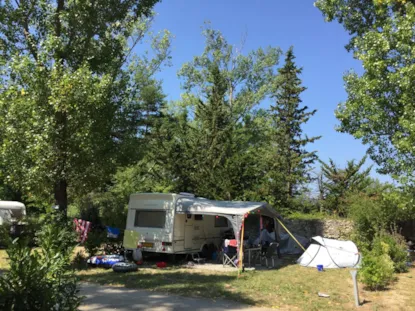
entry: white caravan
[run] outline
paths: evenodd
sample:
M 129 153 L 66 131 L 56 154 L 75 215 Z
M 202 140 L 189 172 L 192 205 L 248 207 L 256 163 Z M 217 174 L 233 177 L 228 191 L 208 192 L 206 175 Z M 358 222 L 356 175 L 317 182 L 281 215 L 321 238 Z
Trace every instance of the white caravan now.
M 225 232 L 232 228 L 238 242 L 239 234 L 244 217 L 255 211 L 262 215 L 274 218 L 278 216 L 275 211 L 265 203 L 251 202 L 213 201 L 195 197 L 194 195 L 185 193 L 177 194 L 147 193 L 139 193 L 130 195 L 124 243 L 125 250 L 133 250 L 140 248 L 145 252 L 176 254 L 196 253 L 202 250 L 205 245 L 213 244 L 218 247 Z
M 126 229 L 138 232 L 139 239 L 137 247 L 146 252 L 151 252 L 173 254 L 199 252 L 206 245 L 211 243 L 218 245 L 220 241 L 222 232 L 231 228 L 226 218 L 212 215 L 200 215 L 176 212 L 176 204 L 183 198 L 194 198 L 194 195 L 183 194 L 140 193 L 142 194 L 131 194 L 129 202 Z M 125 249 L 132 249 L 128 244 Z
M 24 204 L 20 202 L 14 201 L 4 201 L 0 200 L 0 225 L 3 225 L 5 223 L 11 223 L 19 220 L 23 218 L 26 214 L 26 208 Z

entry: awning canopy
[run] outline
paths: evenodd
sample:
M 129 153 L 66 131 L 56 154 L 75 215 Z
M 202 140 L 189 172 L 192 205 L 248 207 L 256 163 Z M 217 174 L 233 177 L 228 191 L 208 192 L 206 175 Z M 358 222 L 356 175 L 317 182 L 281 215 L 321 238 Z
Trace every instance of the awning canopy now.
M 238 260 L 240 260 L 239 256 L 240 240 L 240 233 L 245 216 L 246 215 L 253 212 L 263 216 L 267 216 L 273 218 L 279 217 L 279 215 L 269 204 L 262 202 L 231 201 L 215 201 L 202 198 L 188 197 L 180 197 L 176 202 L 176 213 L 211 215 L 226 217 L 232 225 L 237 243 L 237 248 Z
M 200 198 L 195 198 L 191 197 L 187 198 L 181 197 L 176 201 L 176 212 L 180 213 L 214 215 L 243 216 L 253 212 L 257 212 L 261 215 L 273 218 L 279 217 L 279 214 L 268 204 L 264 202 L 229 201 L 216 201 Z

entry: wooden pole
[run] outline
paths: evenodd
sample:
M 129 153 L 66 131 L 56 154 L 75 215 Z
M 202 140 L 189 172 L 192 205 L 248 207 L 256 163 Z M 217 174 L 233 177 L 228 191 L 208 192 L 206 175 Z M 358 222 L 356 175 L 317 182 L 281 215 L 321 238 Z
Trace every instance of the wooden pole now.
M 244 232 L 244 226 L 245 216 L 242 222 L 241 231 L 242 231 L 241 234 L 240 246 L 239 253 L 239 259 L 238 266 L 239 264 L 238 274 L 238 278 L 242 270 L 243 262 L 243 250 Z
M 306 251 L 306 250 L 298 241 L 294 236 L 278 218 L 276 218 L 277 220 L 281 225 L 293 239 L 301 248 L 305 253 Z M 310 254 L 309 256 L 311 256 Z

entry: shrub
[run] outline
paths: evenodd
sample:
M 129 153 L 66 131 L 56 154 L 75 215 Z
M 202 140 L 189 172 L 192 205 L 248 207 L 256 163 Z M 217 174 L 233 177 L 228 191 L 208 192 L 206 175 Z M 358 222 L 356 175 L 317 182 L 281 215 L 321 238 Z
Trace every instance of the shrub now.
M 366 253 L 363 257 L 362 262 L 362 266 L 359 273 L 359 276 L 362 283 L 365 284 L 368 289 L 373 290 L 384 289 L 393 279 L 394 266 L 393 262 L 390 257 L 386 254 L 379 255 L 374 251 Z
M 82 251 L 78 251 L 74 257 L 72 261 L 72 265 L 74 269 L 78 270 L 82 270 L 87 269 L 88 265 L 87 264 L 87 259 L 85 253 Z
M 407 261 L 407 257 L 406 244 L 404 238 L 396 232 L 388 233 L 382 232 L 374 239 L 373 244 L 373 249 L 376 253 L 381 254 L 386 249 L 382 246 L 385 244 L 388 245 L 387 252 L 386 254 L 390 257 L 393 262 L 394 267 L 394 271 L 398 273 L 405 272 L 407 271 L 407 267 L 406 263 Z
M 88 237 L 85 242 L 84 246 L 89 256 L 94 256 L 102 246 L 104 242 L 106 242 L 107 238 L 107 234 L 106 230 L 94 229 L 88 233 Z
M 30 247 L 28 238 L 19 238 L 9 242 L 7 251 L 10 261 L 10 270 L 0 277 L 0 310 L 10 311 L 14 310 L 25 311 L 42 311 L 46 310 L 67 311 L 77 310 L 80 303 L 79 291 L 76 277 L 70 266 L 70 259 L 75 243 L 72 227 L 58 217 L 48 216 L 37 236 L 39 248 L 35 250 Z

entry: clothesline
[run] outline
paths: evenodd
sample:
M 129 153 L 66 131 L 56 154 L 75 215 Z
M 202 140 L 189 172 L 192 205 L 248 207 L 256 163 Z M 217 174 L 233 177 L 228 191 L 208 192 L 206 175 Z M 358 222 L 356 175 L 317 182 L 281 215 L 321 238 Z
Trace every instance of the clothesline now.
M 79 241 L 82 245 L 86 241 L 88 237 L 88 233 L 94 228 L 94 224 L 92 224 L 92 222 L 86 220 L 75 218 L 74 219 L 75 230 L 79 235 Z M 102 226 L 106 228 L 107 232 L 107 237 L 112 238 L 116 238 L 120 235 L 121 229 L 113 227 L 107 226 Z

